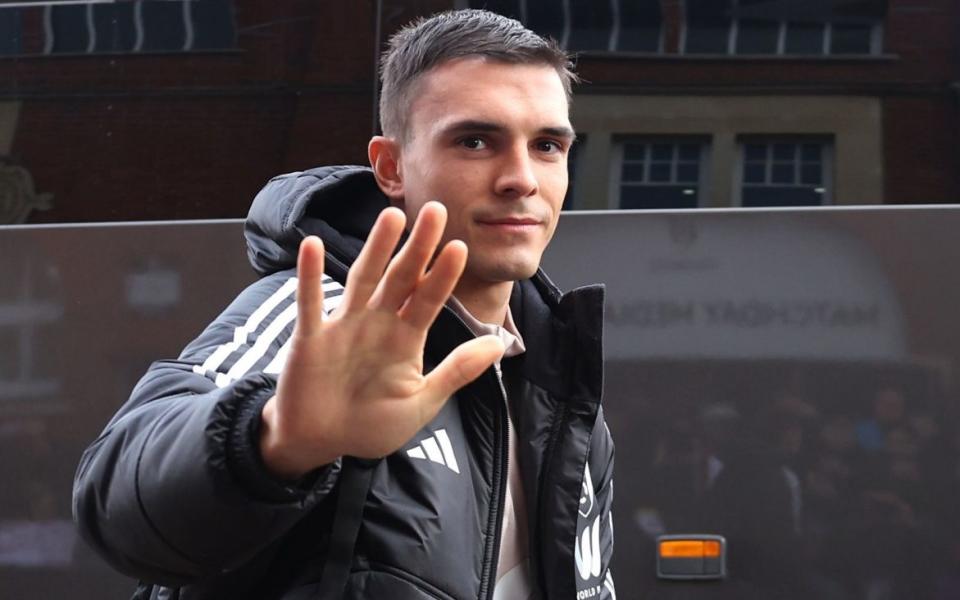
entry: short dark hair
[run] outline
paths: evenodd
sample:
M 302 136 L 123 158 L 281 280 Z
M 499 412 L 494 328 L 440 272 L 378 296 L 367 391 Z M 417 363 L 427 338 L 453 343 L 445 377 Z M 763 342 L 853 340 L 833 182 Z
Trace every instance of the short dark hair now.
M 407 113 L 412 102 L 411 93 L 422 74 L 441 64 L 458 58 L 479 57 L 506 63 L 543 65 L 553 67 L 560 78 L 569 101 L 572 95 L 571 84 L 578 81 L 571 58 L 552 38 L 544 38 L 526 28 L 516 20 L 486 10 L 466 9 L 439 13 L 426 18 L 420 18 L 402 28 L 391 37 L 382 58 L 380 71 L 382 84 L 379 106 L 381 125 L 385 135 L 404 139 L 408 125 Z

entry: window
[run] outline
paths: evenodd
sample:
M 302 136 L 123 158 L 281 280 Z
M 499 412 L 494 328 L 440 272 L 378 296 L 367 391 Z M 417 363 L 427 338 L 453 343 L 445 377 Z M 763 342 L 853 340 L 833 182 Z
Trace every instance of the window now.
M 93 31 L 95 31 L 95 52 L 130 52 L 136 47 L 137 36 L 134 24 L 135 20 L 134 10 L 135 4 L 131 2 L 93 5 Z
M 174 52 L 234 48 L 236 44 L 232 2 L 228 0 L 130 0 L 111 2 L 80 2 L 72 4 L 47 5 L 42 7 L 45 35 L 44 52 L 49 54 L 74 53 Z M 3 44 L 12 45 L 6 34 L 13 10 L 0 8 L 0 55 L 6 52 Z
M 730 12 L 730 0 L 686 0 L 686 20 L 684 32 L 684 52 L 702 54 L 727 54 L 729 50 L 729 40 L 733 22 Z
M 661 0 L 503 0 L 485 1 L 471 0 L 468 5 L 475 8 L 483 8 L 518 19 L 539 34 L 552 37 L 560 42 L 566 50 L 582 51 L 661 52 L 662 22 Z
M 885 17 L 886 3 L 882 0 L 865 0 L 853 3 L 840 0 L 825 0 L 821 2 L 785 2 L 778 0 L 686 0 L 682 48 L 688 54 L 797 55 L 859 55 L 880 54 L 882 50 L 882 24 Z
M 21 8 L 8 8 L 6 9 L 0 9 L 0 56 L 11 55 L 16 55 L 22 53 L 22 33 Z
M 694 208 L 699 206 L 705 191 L 703 186 L 708 143 L 694 138 L 632 138 L 623 140 L 615 144 L 616 186 L 617 208 L 627 209 Z
M 138 4 L 139 14 L 143 30 L 143 37 L 140 49 L 144 51 L 174 51 L 189 48 L 189 42 L 187 34 L 190 2 L 184 2 L 172 0 L 165 1 L 157 0 Z
M 740 204 L 745 207 L 799 206 L 813 206 L 829 203 L 831 182 L 832 142 L 822 139 L 784 139 L 757 138 L 741 140 L 740 147 L 742 167 L 740 181 Z

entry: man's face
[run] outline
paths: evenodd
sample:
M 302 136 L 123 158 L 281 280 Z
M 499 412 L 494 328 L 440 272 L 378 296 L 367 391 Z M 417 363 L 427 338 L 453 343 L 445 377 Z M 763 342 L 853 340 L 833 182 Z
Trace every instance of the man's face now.
M 459 238 L 468 246 L 468 262 L 460 284 L 479 287 L 531 277 L 539 265 L 543 251 L 553 235 L 568 183 L 567 156 L 573 138 L 565 92 L 558 74 L 551 66 L 505 64 L 471 57 L 445 63 L 424 74 L 415 85 L 405 140 L 401 148 L 398 172 L 402 182 L 402 207 L 411 223 L 425 202 L 437 199 L 445 205 L 449 215 L 442 242 Z

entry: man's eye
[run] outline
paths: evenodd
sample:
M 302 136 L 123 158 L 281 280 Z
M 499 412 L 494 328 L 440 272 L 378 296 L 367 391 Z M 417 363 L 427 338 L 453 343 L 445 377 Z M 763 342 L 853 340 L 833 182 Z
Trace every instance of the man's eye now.
M 460 145 L 468 149 L 473 150 L 478 150 L 485 149 L 487 145 L 485 141 L 478 137 L 468 137 L 460 140 Z
M 560 153 L 563 149 L 562 145 L 554 141 L 550 140 L 544 140 L 537 143 L 537 147 L 539 151 L 546 153 Z

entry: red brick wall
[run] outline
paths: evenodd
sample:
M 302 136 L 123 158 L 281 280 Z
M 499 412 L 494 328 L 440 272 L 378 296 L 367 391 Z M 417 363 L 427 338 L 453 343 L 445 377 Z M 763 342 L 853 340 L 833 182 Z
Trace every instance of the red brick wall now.
M 0 59 L 0 76 L 6 96 L 23 102 L 11 158 L 31 171 L 38 191 L 54 194 L 54 210 L 32 214 L 32 222 L 240 217 L 264 180 L 277 173 L 321 164 L 365 162 L 365 147 L 373 126 L 374 2 L 313 2 L 270 3 L 236 0 L 238 50 L 212 53 L 54 57 L 42 56 Z M 957 201 L 960 135 L 955 96 L 947 82 L 960 78 L 955 27 L 960 20 L 960 4 L 953 0 L 891 0 L 885 41 L 887 58 L 825 60 L 657 57 L 644 58 L 583 56 L 579 68 L 589 83 L 580 86 L 580 92 L 669 93 L 842 93 L 885 97 L 886 196 L 891 202 Z M 416 16 L 449 7 L 450 0 L 384 1 L 383 37 Z M 681 2 L 664 0 L 667 48 L 677 47 Z M 28 32 L 28 47 L 39 47 L 40 30 Z M 35 17 L 28 26 L 43 27 Z
M 13 160 L 31 170 L 38 192 L 54 194 L 54 210 L 32 213 L 31 222 L 243 217 L 254 194 L 268 178 L 278 173 L 322 164 L 365 161 L 365 148 L 372 124 L 373 36 L 370 2 L 323 3 L 305 2 L 277 7 L 261 2 L 238 1 L 236 10 L 239 50 L 219 53 L 92 56 L 35 56 L 0 61 L 0 77 L 13 82 L 12 96 L 23 101 L 12 151 Z
M 946 96 L 942 99 L 899 97 L 886 99 L 884 103 L 885 193 L 886 203 L 898 204 L 951 203 L 960 202 L 960 184 L 956 170 L 958 133 L 955 101 Z

